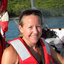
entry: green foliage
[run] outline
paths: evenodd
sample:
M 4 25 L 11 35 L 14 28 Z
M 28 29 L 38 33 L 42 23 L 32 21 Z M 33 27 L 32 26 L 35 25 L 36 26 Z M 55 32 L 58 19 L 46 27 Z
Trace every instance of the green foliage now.
M 25 9 L 30 8 L 30 3 L 28 3 L 28 0 L 8 0 L 8 11 L 10 16 L 18 16 L 22 10 L 23 11 Z M 30 1 L 29 0 L 29 2 L 30 2 Z
M 54 7 L 59 7 L 64 6 L 64 0 L 35 0 L 35 5 L 37 8 L 41 7 L 39 8 L 43 8 Z
M 34 0 L 35 4 L 35 7 L 41 10 L 44 16 L 64 16 L 64 0 Z M 26 9 L 32 8 L 31 7 L 31 0 L 8 0 L 8 11 L 10 16 L 17 16 L 21 13 L 20 12 Z

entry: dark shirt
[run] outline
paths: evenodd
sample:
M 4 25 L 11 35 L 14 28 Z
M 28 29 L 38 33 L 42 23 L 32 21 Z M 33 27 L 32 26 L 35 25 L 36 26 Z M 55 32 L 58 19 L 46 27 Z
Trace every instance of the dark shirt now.
M 41 62 L 38 64 L 43 64 L 41 59 Z

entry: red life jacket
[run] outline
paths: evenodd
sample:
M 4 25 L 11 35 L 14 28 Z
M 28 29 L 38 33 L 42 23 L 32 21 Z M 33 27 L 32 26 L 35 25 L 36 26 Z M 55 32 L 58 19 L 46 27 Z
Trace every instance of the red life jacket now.
M 32 55 L 26 46 L 24 42 L 21 38 L 18 38 L 14 39 L 10 41 L 7 42 L 12 45 L 15 49 L 17 52 L 19 56 L 19 64 L 40 64 L 38 62 Z M 44 41 L 43 43 L 43 39 L 44 38 L 40 39 L 41 44 L 42 44 L 44 55 L 45 60 L 45 64 L 54 64 L 54 63 L 51 56 L 50 50 L 48 44 Z M 44 44 L 44 42 L 45 42 L 45 43 Z
M 1 31 L 1 35 L 5 37 L 5 33 L 8 29 L 8 24 L 9 18 L 7 10 L 7 6 L 8 0 L 0 0 L 0 21 Z
M 1 59 L 3 51 L 5 47 L 5 39 L 1 36 L 1 32 L 0 35 L 0 64 L 1 64 Z
M 0 10 L 1 8 L 0 14 L 6 11 L 7 10 L 7 6 L 8 0 L 1 0 L 1 5 Z

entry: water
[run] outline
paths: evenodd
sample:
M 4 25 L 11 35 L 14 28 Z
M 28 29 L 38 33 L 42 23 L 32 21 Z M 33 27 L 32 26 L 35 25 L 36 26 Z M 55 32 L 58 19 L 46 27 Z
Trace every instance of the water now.
M 11 20 L 8 25 L 8 31 L 6 33 L 6 41 L 16 38 L 17 38 L 19 33 L 18 26 L 15 22 L 14 20 Z
M 18 26 L 15 22 L 16 21 L 12 20 L 9 22 L 8 29 L 8 31 L 6 33 L 6 41 L 16 38 L 17 38 L 19 33 Z M 64 17 L 52 17 L 50 18 L 45 18 L 44 21 L 48 24 L 50 28 L 64 28 Z M 45 24 L 43 27 L 45 28 Z
M 50 18 L 45 18 L 44 21 L 48 24 L 49 28 L 64 28 L 64 17 L 52 17 Z

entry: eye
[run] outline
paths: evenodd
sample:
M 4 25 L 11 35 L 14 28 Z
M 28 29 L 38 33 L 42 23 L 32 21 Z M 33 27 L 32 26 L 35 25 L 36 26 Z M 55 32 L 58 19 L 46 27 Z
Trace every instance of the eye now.
M 37 28 L 41 28 L 41 26 L 37 26 Z
M 32 29 L 32 26 L 30 26 L 29 29 Z

